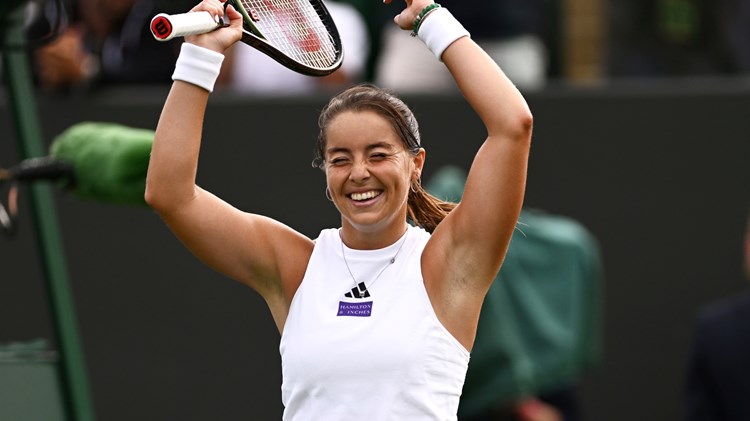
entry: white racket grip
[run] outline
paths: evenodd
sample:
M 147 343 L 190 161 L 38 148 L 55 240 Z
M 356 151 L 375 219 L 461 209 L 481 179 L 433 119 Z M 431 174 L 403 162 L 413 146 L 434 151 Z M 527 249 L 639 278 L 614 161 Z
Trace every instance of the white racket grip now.
M 182 37 L 190 35 L 199 34 L 210 32 L 220 26 L 218 20 L 211 16 L 209 12 L 203 11 L 198 12 L 192 12 L 170 15 L 161 13 L 153 17 L 150 25 L 151 31 L 155 39 L 159 41 L 167 41 L 177 37 Z

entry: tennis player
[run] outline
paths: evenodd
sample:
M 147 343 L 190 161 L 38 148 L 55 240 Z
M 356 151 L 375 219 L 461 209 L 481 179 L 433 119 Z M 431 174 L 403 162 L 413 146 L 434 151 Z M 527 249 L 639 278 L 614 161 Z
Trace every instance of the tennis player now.
M 206 264 L 257 291 L 266 301 L 281 335 L 282 393 L 285 420 L 455 420 L 483 299 L 501 265 L 523 201 L 533 118 L 521 94 L 449 11 L 428 0 L 406 0 L 406 8 L 394 18 L 398 27 L 416 34 L 452 74 L 460 90 L 486 126 L 488 136 L 479 149 L 469 173 L 462 202 L 457 205 L 441 202 L 426 193 L 419 182 L 425 159 L 415 116 L 401 100 L 373 86 L 355 86 L 334 97 L 321 113 L 316 163 L 326 173 L 327 195 L 341 214 L 341 227 L 323 230 L 314 240 L 279 222 L 261 215 L 241 212 L 195 184 L 204 113 L 223 52 L 240 38 L 240 16 L 231 6 L 225 11 L 232 25 L 206 34 L 187 37 L 175 71 L 174 80 L 158 124 L 148 173 L 146 199 L 181 241 Z M 193 9 L 224 15 L 221 0 L 205 0 Z M 472 139 L 453 139 L 456 148 L 472 147 Z

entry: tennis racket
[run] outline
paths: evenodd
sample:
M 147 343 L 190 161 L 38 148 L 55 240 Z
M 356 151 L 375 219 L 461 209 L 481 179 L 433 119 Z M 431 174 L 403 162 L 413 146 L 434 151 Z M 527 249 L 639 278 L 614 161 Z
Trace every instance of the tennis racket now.
M 343 59 L 343 49 L 338 31 L 327 9 L 321 0 L 228 0 L 243 17 L 243 30 L 242 41 L 264 53 L 286 67 L 299 73 L 312 76 L 325 76 L 339 68 Z M 209 12 L 191 12 L 176 15 L 158 14 L 152 19 L 150 27 L 153 35 L 158 41 L 168 41 L 172 38 L 209 32 L 229 24 L 222 21 L 216 22 Z

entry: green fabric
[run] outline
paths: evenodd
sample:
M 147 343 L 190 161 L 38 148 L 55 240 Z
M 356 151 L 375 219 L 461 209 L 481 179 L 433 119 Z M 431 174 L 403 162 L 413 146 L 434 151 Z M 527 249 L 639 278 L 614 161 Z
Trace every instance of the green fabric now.
M 51 146 L 50 151 L 53 157 L 69 162 L 74 168 L 76 183 L 73 190 L 75 194 L 82 198 L 118 204 L 146 205 L 144 197 L 146 176 L 154 134 L 152 130 L 133 128 L 112 123 L 84 122 L 72 126 L 56 137 Z
M 598 244 L 594 237 L 579 223 L 569 218 L 548 214 L 537 210 L 523 209 L 502 267 L 484 301 L 459 410 L 459 416 L 472 416 L 511 402 L 521 397 L 538 394 L 567 385 L 575 380 L 583 370 L 599 360 L 601 352 L 602 284 L 603 276 Z M 460 199 L 466 177 L 463 170 L 449 166 L 438 172 L 426 187 L 433 195 L 450 200 Z

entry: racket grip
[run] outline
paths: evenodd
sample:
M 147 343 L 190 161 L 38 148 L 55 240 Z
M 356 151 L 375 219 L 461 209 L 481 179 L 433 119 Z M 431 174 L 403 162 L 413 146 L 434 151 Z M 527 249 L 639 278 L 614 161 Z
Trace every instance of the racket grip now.
M 150 29 L 155 39 L 159 41 L 167 41 L 177 37 L 199 34 L 210 32 L 223 25 L 208 13 L 210 12 L 202 11 L 170 15 L 162 13 L 157 15 L 151 20 Z

